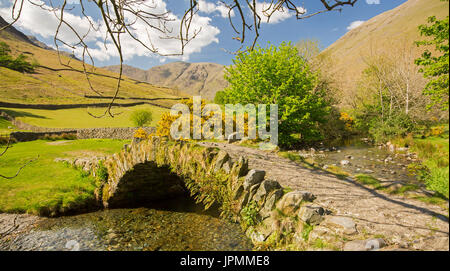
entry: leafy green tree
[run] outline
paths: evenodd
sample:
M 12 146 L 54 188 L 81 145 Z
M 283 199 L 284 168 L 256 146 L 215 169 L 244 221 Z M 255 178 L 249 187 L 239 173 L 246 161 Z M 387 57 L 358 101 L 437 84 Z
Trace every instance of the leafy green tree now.
M 4 42 L 0 42 L 0 56 L 9 55 L 9 54 L 11 51 L 9 45 Z
M 420 70 L 423 74 L 425 78 L 430 79 L 426 85 L 423 94 L 431 96 L 432 103 L 427 107 L 431 108 L 433 106 L 438 105 L 443 111 L 448 110 L 449 104 L 448 97 L 449 99 L 449 16 L 442 20 L 437 20 L 435 16 L 433 16 L 428 18 L 428 22 L 432 25 L 420 25 L 419 30 L 422 36 L 431 37 L 431 40 L 418 41 L 416 42 L 417 46 L 424 45 L 434 45 L 436 50 L 440 56 L 431 53 L 427 48 L 421 57 L 415 60 L 415 64 L 422 66 Z
M 253 50 L 237 55 L 233 65 L 226 68 L 225 79 L 231 84 L 224 90 L 223 103 L 242 104 L 278 104 L 279 130 L 279 141 L 282 146 L 289 147 L 297 143 L 306 143 L 320 139 L 321 135 L 317 125 L 324 121 L 330 107 L 325 100 L 323 91 L 317 87 L 318 83 L 318 72 L 312 72 L 306 60 L 298 54 L 297 49 L 289 43 L 283 43 L 278 47 L 271 45 L 265 48 L 258 46 Z
M 28 62 L 28 57 L 22 54 L 21 54 L 16 58 L 15 59 L 10 55 L 11 51 L 9 45 L 4 42 L 0 42 L 0 67 L 4 67 L 21 72 L 25 72 L 29 73 L 33 72 L 38 64 L 37 62 L 32 63 Z
M 151 111 L 143 110 L 136 110 L 131 114 L 130 119 L 134 124 L 137 127 L 142 127 L 146 125 L 150 124 L 153 119 L 152 113 Z

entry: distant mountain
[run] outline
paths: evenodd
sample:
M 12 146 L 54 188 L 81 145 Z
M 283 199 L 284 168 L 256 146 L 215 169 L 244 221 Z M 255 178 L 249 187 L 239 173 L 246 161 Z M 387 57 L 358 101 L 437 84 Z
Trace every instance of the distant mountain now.
M 449 3 L 438 0 L 410 0 L 393 9 L 372 18 L 356 28 L 349 31 L 338 40 L 322 52 L 320 56 L 328 56 L 332 60 L 333 66 L 342 89 L 347 90 L 355 87 L 361 73 L 366 66 L 364 60 L 372 55 L 376 55 L 380 53 L 393 53 L 404 48 L 410 48 L 415 56 L 419 56 L 423 48 L 417 48 L 413 42 L 424 38 L 419 35 L 418 26 L 427 23 L 427 18 L 434 15 L 440 20 L 449 14 Z M 415 65 L 412 61 L 410 65 Z M 344 96 L 349 94 L 343 93 Z
M 204 98 L 211 100 L 213 100 L 216 92 L 223 89 L 227 86 L 227 81 L 223 78 L 224 72 L 224 66 L 219 64 L 211 63 L 198 63 L 174 62 L 163 65 L 154 67 L 148 70 L 144 70 L 126 65 L 123 66 L 123 74 L 136 80 L 147 82 L 156 85 L 176 89 L 184 93 L 191 95 L 200 95 Z M 103 67 L 111 71 L 118 72 L 119 70 L 119 65 Z

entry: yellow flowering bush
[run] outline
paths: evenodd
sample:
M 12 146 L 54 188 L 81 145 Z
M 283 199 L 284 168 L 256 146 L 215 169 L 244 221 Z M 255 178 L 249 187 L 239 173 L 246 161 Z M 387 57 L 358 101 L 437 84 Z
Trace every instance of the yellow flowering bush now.
M 436 126 L 431 128 L 431 136 L 440 136 L 444 133 L 445 129 L 445 127 L 443 126 Z
M 147 133 L 144 129 L 140 128 L 136 130 L 135 131 L 135 132 L 133 136 L 135 138 L 144 139 L 148 137 Z
M 166 136 L 170 137 L 170 128 L 172 124 L 179 116 L 174 116 L 170 115 L 170 112 L 165 112 L 161 117 L 157 124 L 157 128 L 156 133 L 157 136 Z M 193 99 L 191 98 L 188 100 L 184 100 L 180 103 L 186 104 L 188 106 L 191 113 L 190 120 L 190 127 L 191 137 L 192 137 L 194 125 L 193 124 Z M 247 134 L 248 132 L 248 115 L 246 112 L 244 115 L 244 133 Z M 201 127 L 196 127 L 201 130 L 204 124 L 213 114 L 207 116 L 201 116 Z M 222 113 L 222 124 L 223 132 L 225 129 L 225 115 L 226 114 Z M 203 110 L 206 104 L 206 100 L 202 99 L 201 102 L 201 110 Z M 234 126 L 236 126 L 236 117 L 234 114 L 233 118 Z M 213 134 L 213 132 L 211 129 L 210 133 Z
M 351 129 L 354 123 L 354 119 L 347 113 L 345 112 L 341 112 L 341 115 L 339 119 L 344 122 L 347 129 Z

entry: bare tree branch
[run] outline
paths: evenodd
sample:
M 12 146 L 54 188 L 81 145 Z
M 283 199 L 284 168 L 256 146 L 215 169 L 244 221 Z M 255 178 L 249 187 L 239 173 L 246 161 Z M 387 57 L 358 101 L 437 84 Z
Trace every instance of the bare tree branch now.
M 104 48 L 108 48 L 107 42 L 111 41 L 119 57 L 119 75 L 113 97 L 104 113 L 99 115 L 89 114 L 97 118 L 106 116 L 115 117 L 115 113 L 111 112 L 112 106 L 120 90 L 122 77 L 124 56 L 121 41 L 121 35 L 129 37 L 145 48 L 149 52 L 163 56 L 176 56 L 183 55 L 189 42 L 197 37 L 202 29 L 192 29 L 194 20 L 199 10 L 199 4 L 197 0 L 191 0 L 179 23 L 178 31 L 174 31 L 173 26 L 169 25 L 175 20 L 169 11 L 159 12 L 156 2 L 149 0 L 93 0 L 96 10 L 86 10 L 87 0 L 79 0 L 82 19 L 85 19 L 88 25 L 87 33 L 81 33 L 68 22 L 64 15 L 72 9 L 67 6 L 67 0 L 60 0 L 61 5 L 54 5 L 53 0 L 49 0 L 51 6 L 46 6 L 44 2 L 33 2 L 33 0 L 14 0 L 11 10 L 11 23 L 1 28 L 0 31 L 9 27 L 18 21 L 22 13 L 24 2 L 26 1 L 51 13 L 57 18 L 58 22 L 54 37 L 54 43 L 56 47 L 60 64 L 70 69 L 78 70 L 71 65 L 70 59 L 65 63 L 60 55 L 60 45 L 81 54 L 82 60 L 83 72 L 89 85 L 90 90 L 100 96 L 104 95 L 93 86 L 89 76 L 95 68 L 94 59 L 90 51 L 90 47 L 86 41 L 90 33 L 105 31 Z M 301 1 L 287 0 L 272 0 L 268 3 L 254 0 L 221 0 L 221 4 L 228 9 L 228 18 L 231 28 L 238 35 L 232 38 L 239 42 L 239 47 L 233 54 L 241 53 L 250 33 L 254 36 L 245 50 L 253 50 L 260 35 L 262 18 L 269 22 L 276 12 L 292 12 L 298 20 L 305 19 L 323 13 L 331 11 L 341 11 L 343 6 L 353 6 L 358 0 L 313 0 L 321 3 L 324 8 L 308 13 Z M 180 41 L 180 53 L 161 53 L 152 41 L 156 38 L 161 39 L 175 39 Z M 136 35 L 134 26 L 138 23 L 146 27 L 145 31 L 148 41 L 143 40 Z M 63 26 L 76 37 L 77 41 L 72 43 L 61 37 L 60 32 Z M 88 15 L 93 12 L 98 12 L 101 16 L 101 22 L 97 23 Z M 231 19 L 236 12 L 237 20 Z M 90 63 L 90 72 L 87 64 Z M 153 29 L 153 35 L 149 31 Z

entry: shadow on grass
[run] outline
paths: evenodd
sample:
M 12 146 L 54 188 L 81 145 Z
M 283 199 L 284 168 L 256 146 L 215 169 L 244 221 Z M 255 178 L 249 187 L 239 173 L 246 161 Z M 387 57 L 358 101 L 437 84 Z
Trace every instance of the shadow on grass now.
M 17 110 L 4 109 L 0 109 L 0 112 L 4 112 L 8 115 L 15 118 L 18 117 L 29 117 L 43 119 L 48 119 L 47 117 L 31 113 L 23 111 Z

